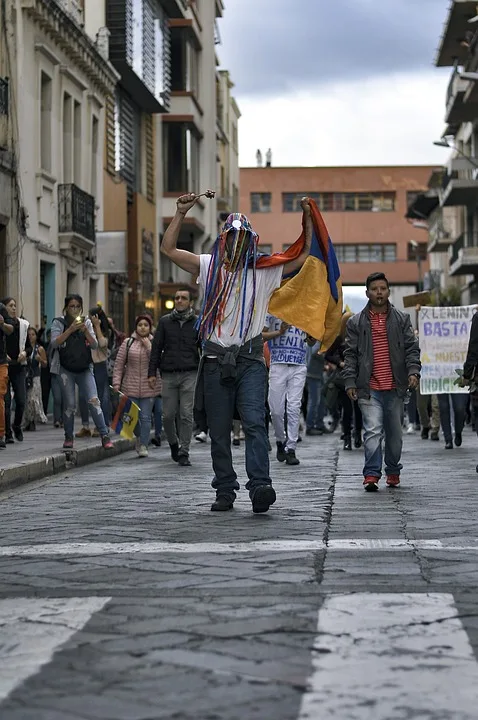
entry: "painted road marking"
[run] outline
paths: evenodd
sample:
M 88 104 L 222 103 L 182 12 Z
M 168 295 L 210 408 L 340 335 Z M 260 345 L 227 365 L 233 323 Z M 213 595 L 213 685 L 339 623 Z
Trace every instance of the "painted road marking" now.
M 50 661 L 57 649 L 86 624 L 92 615 L 102 609 L 111 598 L 107 597 L 60 598 L 59 599 L 19 598 L 0 600 L 0 702 L 6 698 L 16 687 Z
M 434 718 L 452 718 L 456 720 L 476 720 L 478 701 L 478 665 L 466 633 L 458 616 L 452 595 L 439 593 L 421 594 L 362 594 L 327 596 L 318 616 L 318 632 L 313 653 L 313 670 L 302 703 L 298 720 L 325 720 L 340 718 L 351 720 L 379 720 L 412 716 L 430 720 Z
M 165 542 L 129 542 L 121 543 L 79 542 L 23 545 L 0 546 L 0 557 L 17 557 L 26 556 L 30 557 L 51 556 L 90 556 L 114 554 L 226 554 L 266 552 L 312 552 L 321 550 L 334 551 L 400 551 L 433 550 L 456 552 L 460 551 L 478 551 L 478 538 L 472 538 L 465 544 L 452 544 L 438 539 L 420 540 L 382 539 L 343 539 L 331 540 L 326 544 L 319 540 L 294 540 L 258 541 L 231 543 L 187 543 Z

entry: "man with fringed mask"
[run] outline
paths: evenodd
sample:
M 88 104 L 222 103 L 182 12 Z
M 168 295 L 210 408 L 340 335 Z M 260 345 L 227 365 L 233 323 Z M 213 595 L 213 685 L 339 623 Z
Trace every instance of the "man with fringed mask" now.
M 269 471 L 268 441 L 265 425 L 266 366 L 264 362 L 262 331 L 271 295 L 280 286 L 282 277 L 300 269 L 308 256 L 312 237 L 312 224 L 308 199 L 302 200 L 305 241 L 301 254 L 288 262 L 286 256 L 273 256 L 276 261 L 262 268 L 258 251 L 258 238 L 246 216 L 239 213 L 229 215 L 210 253 L 199 255 L 176 248 L 184 217 L 199 199 L 197 195 L 190 193 L 179 197 L 175 216 L 164 234 L 161 251 L 179 267 L 195 276 L 203 294 L 203 302 L 197 325 L 203 350 L 197 381 L 195 405 L 199 412 L 205 410 L 210 431 L 211 453 L 214 475 L 212 486 L 216 491 L 216 499 L 210 510 L 225 511 L 232 509 L 239 485 L 232 461 L 231 434 L 233 417 L 237 413 L 241 421 L 246 440 L 245 461 L 248 480 L 246 485 L 255 514 L 267 512 L 276 499 Z M 208 190 L 207 197 L 213 197 L 214 193 Z

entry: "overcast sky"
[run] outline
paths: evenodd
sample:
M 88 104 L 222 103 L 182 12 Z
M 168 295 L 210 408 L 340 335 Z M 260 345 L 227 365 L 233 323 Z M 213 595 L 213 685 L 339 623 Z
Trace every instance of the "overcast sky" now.
M 221 66 L 230 70 L 236 99 L 242 112 L 240 123 L 240 161 L 242 166 L 255 165 L 255 150 L 272 148 L 274 166 L 314 165 L 442 164 L 449 152 L 431 145 L 444 131 L 445 95 L 451 69 L 436 69 L 433 63 L 450 0 L 225 0 L 226 10 L 219 24 L 222 43 L 218 50 Z

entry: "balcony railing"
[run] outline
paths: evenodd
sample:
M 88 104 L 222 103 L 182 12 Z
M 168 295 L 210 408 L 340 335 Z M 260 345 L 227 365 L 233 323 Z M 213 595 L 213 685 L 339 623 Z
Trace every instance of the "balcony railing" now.
M 9 109 L 9 82 L 7 78 L 0 78 L 0 115 L 8 115 Z
M 95 198 L 82 190 L 73 184 L 60 184 L 58 187 L 58 211 L 59 233 L 72 233 L 80 235 L 90 241 L 95 243 Z
M 465 232 L 460 235 L 452 245 L 450 245 L 449 251 L 449 255 L 450 265 L 456 262 L 459 258 L 459 253 L 462 249 L 471 247 L 478 248 L 478 232 L 469 233 Z

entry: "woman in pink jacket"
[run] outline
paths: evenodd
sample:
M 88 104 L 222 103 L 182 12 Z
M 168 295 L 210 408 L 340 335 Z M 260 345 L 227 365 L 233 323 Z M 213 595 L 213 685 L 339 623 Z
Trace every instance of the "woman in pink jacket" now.
M 151 417 L 154 400 L 161 392 L 161 381 L 158 375 L 156 386 L 152 390 L 148 383 L 148 366 L 150 358 L 152 335 L 152 319 L 147 315 L 139 315 L 135 321 L 135 330 L 129 339 L 124 340 L 118 352 L 115 362 L 113 376 L 113 388 L 124 393 L 140 407 L 140 420 L 134 434 L 138 434 L 136 449 L 139 457 L 148 457 L 147 447 L 149 442 L 151 427 Z

